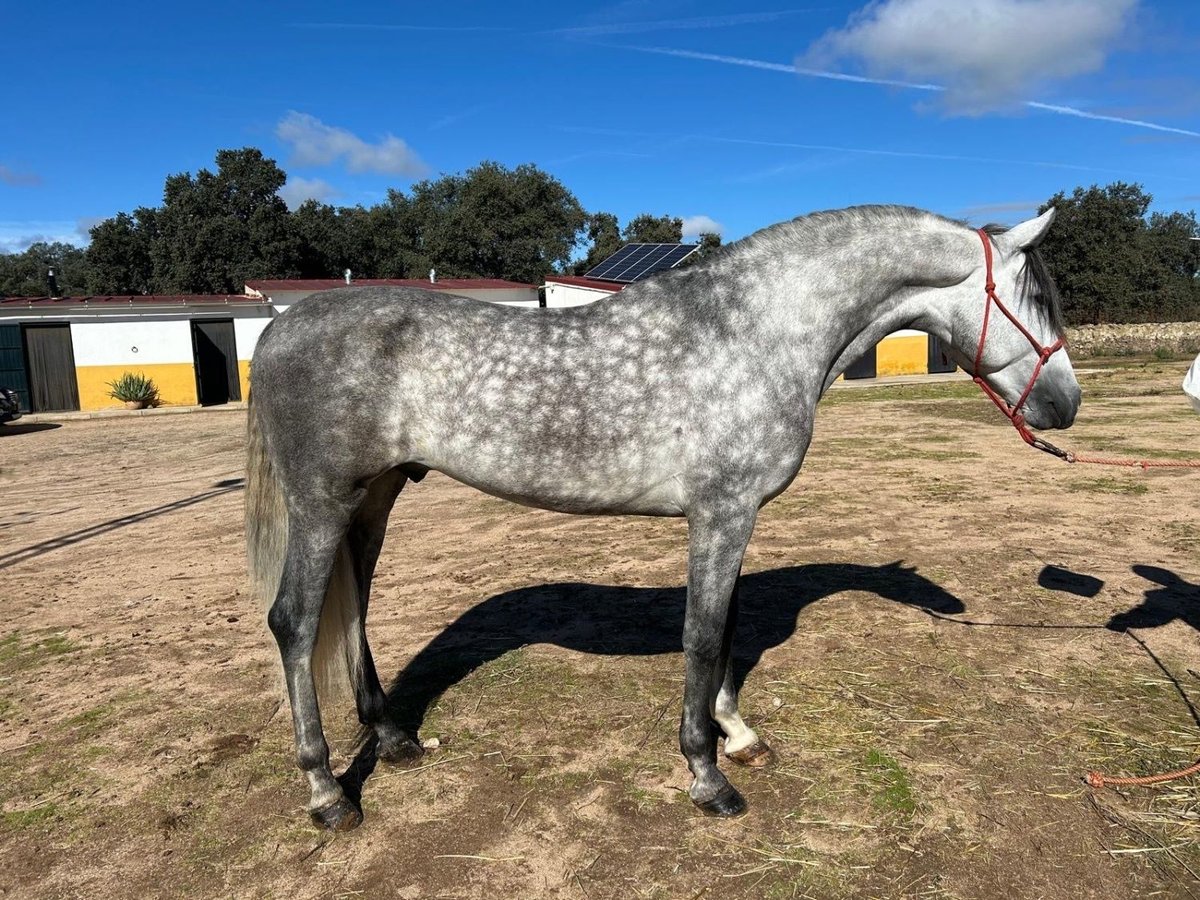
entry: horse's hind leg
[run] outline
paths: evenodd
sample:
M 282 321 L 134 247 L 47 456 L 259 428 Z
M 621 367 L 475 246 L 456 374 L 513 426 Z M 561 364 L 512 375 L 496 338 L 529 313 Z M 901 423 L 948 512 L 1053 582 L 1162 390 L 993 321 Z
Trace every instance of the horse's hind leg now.
M 387 699 L 378 677 L 365 630 L 372 579 L 385 537 L 390 512 L 407 479 L 400 471 L 392 470 L 371 483 L 367 496 L 351 524 L 348 537 L 354 560 L 359 599 L 356 633 L 351 639 L 359 641 L 361 661 L 361 671 L 355 685 L 356 708 L 361 726 L 374 732 L 377 742 L 376 755 L 384 761 L 396 763 L 409 761 L 421 757 L 422 749 L 417 742 L 389 718 Z
M 354 504 L 349 502 L 344 506 L 290 512 L 285 561 L 278 594 L 268 616 L 268 623 L 278 643 L 293 715 L 297 762 L 309 781 L 311 794 L 308 810 L 316 824 L 335 830 L 350 830 L 362 822 L 361 812 L 346 797 L 330 769 L 328 746 L 324 737 L 313 677 L 313 658 L 319 626 L 336 560 Z
M 719 665 L 725 674 L 715 700 L 713 718 L 725 734 L 724 753 L 728 758 L 737 763 L 754 767 L 764 767 L 773 760 L 773 751 L 743 720 L 738 710 L 738 693 L 734 676 L 732 658 L 732 646 L 738 611 L 738 588 L 736 582 L 731 597 L 722 650 L 722 659 Z

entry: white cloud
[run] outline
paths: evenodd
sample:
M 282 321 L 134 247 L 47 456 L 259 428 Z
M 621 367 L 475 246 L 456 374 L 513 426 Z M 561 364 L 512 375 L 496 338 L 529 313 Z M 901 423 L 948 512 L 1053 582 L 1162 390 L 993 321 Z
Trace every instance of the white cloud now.
M 40 234 L 17 234 L 13 235 L 0 235 L 0 254 L 21 254 L 34 243 L 43 242 L 49 243 L 53 242 L 53 238 Z
M 325 166 L 341 159 L 349 171 L 357 173 L 368 172 L 418 177 L 428 173 L 428 167 L 404 141 L 388 133 L 376 143 L 369 143 L 346 129 L 327 125 L 312 115 L 291 111 L 276 126 L 276 136 L 292 147 L 290 164 L 298 166 Z
M 976 114 L 1021 103 L 1022 96 L 1045 84 L 1099 70 L 1112 47 L 1125 34 L 1138 0 L 876 0 L 852 16 L 844 28 L 827 33 L 810 48 L 802 61 L 818 67 L 848 60 L 862 63 L 871 74 L 921 80 L 938 79 L 947 85 L 941 96 L 948 110 Z M 1040 107 L 1057 113 L 1067 108 Z
M 36 186 L 42 183 L 41 177 L 35 173 L 18 171 L 4 164 L 0 164 L 0 183 L 16 187 Z
M 0 221 L 0 253 L 22 253 L 32 244 L 40 242 L 53 243 L 58 242 L 70 244 L 78 247 L 87 244 L 87 238 L 81 239 L 74 222 L 51 220 L 29 220 L 25 221 Z
M 310 179 L 289 175 L 285 184 L 278 193 L 290 210 L 295 210 L 307 200 L 312 199 L 324 202 L 339 195 L 337 189 L 327 182 L 321 179 Z
M 707 233 L 722 234 L 723 226 L 707 215 L 691 215 L 682 218 L 682 232 L 685 239 L 698 237 L 700 234 Z

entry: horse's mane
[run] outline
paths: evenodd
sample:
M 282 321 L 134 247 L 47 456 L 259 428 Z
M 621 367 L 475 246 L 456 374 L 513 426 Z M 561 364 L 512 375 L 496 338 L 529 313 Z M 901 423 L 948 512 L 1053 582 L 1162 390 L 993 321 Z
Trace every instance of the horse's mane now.
M 1017 279 L 1021 289 L 1045 310 L 1051 326 L 1057 336 L 1062 336 L 1065 329 L 1060 295 L 1040 249 L 1035 246 L 1025 249 L 1025 264 Z M 982 228 L 990 236 L 1001 234 L 1009 230 L 1008 226 L 989 224 Z
M 932 220 L 959 227 L 970 228 L 965 222 L 948 218 L 928 211 L 901 205 L 861 205 L 838 210 L 815 212 L 767 227 L 709 252 L 697 262 L 656 274 L 645 282 L 682 276 L 686 273 L 701 273 L 710 268 L 719 267 L 730 258 L 757 247 L 784 239 L 794 245 L 795 240 L 811 239 L 831 228 L 867 228 L 883 230 L 907 225 L 922 220 Z M 1064 327 L 1060 296 L 1043 256 L 1036 246 L 1025 251 L 1025 264 L 1017 279 L 1021 289 L 1043 308 L 1056 335 L 1062 335 Z M 983 229 L 990 237 L 1008 231 L 1008 226 L 989 224 Z

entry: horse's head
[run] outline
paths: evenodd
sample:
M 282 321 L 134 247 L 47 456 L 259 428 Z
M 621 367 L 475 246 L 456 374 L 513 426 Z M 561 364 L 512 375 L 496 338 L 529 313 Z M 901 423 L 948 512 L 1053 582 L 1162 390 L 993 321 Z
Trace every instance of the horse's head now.
M 1054 219 L 1053 207 L 1040 216 L 1006 230 L 994 227 L 982 229 L 974 245 L 980 262 L 976 271 L 961 285 L 968 293 L 956 305 L 951 337 L 957 363 L 980 379 L 1034 429 L 1068 428 L 1073 422 L 1081 400 L 1081 392 L 1062 340 L 1063 326 L 1057 292 L 1037 248 Z

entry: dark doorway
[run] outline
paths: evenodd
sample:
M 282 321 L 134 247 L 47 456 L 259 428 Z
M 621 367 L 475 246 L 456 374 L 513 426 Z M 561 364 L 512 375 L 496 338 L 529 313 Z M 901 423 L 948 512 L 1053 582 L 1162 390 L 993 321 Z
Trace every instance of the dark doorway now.
M 844 372 L 844 379 L 855 379 L 872 378 L 876 377 L 876 348 L 874 346 L 848 368 Z
M 29 405 L 32 412 L 79 410 L 79 399 L 70 328 L 67 324 L 49 325 L 26 325 L 22 328 L 27 369 L 29 393 Z
M 30 411 L 30 397 L 20 325 L 0 325 L 0 387 L 8 388 L 17 394 L 23 411 Z
M 932 374 L 937 373 L 953 373 L 958 367 L 945 350 L 940 340 L 932 335 L 928 335 L 928 372 Z
M 192 331 L 198 400 L 204 406 L 217 405 L 241 399 L 233 321 L 229 320 L 192 320 Z

